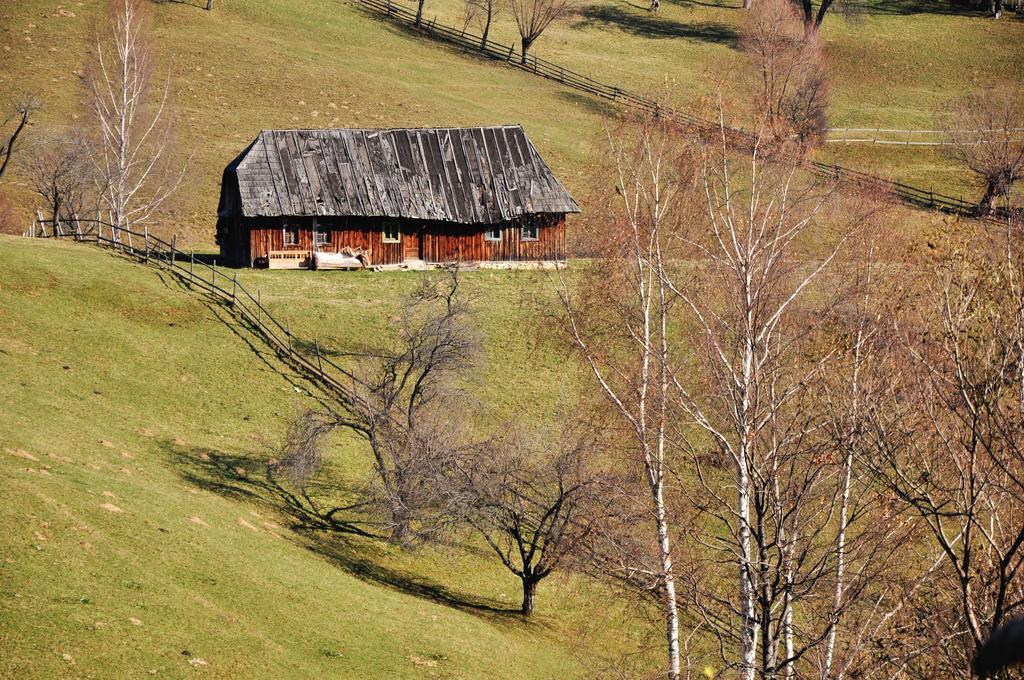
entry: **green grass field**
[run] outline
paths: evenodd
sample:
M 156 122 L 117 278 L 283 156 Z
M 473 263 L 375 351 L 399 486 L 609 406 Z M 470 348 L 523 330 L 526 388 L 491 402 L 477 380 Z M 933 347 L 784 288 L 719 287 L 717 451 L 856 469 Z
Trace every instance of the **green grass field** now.
M 0 677 L 67 677 L 184 676 L 196 672 L 212 677 L 588 677 L 587 665 L 622 648 L 632 648 L 645 629 L 623 625 L 614 607 L 590 581 L 555 577 L 541 585 L 537 619 L 526 624 L 513 612 L 520 596 L 518 582 L 483 551 L 471 546 L 403 551 L 325 524 L 311 505 L 290 506 L 288 490 L 266 481 L 264 465 L 294 408 L 307 401 L 309 387 L 221 309 L 159 273 L 90 246 L 0 237 L 0 402 L 0 475 L 3 497 L 0 518 Z M 278 302 L 309 322 L 301 328 L 335 329 L 333 341 L 382 332 L 410 275 L 310 277 L 298 285 L 294 272 L 261 272 L 258 282 L 272 304 Z M 527 373 L 526 333 L 520 333 L 513 274 L 467 274 L 467 285 L 489 308 L 480 318 L 489 358 L 502 357 L 485 375 L 484 394 L 505 393 L 504 407 L 539 409 L 534 384 L 494 384 Z M 334 444 L 331 468 L 310 491 L 319 504 L 350 499 L 366 479 L 367 455 L 355 442 L 342 438 Z M 540 393 L 555 398 L 557 362 L 542 361 Z M 274 288 L 294 294 L 290 300 L 276 300 Z
M 201 244 L 211 244 L 222 169 L 261 129 L 284 127 L 461 125 L 520 122 L 570 190 L 581 195 L 592 188 L 591 161 L 603 149 L 599 134 L 610 105 L 553 83 L 454 50 L 372 17 L 351 3 L 304 0 L 264 0 L 260 2 L 225 2 L 206 13 L 197 1 L 153 4 L 152 30 L 161 74 L 169 74 L 181 157 L 190 159 L 187 180 L 163 220 L 163 227 Z M 823 29 L 833 74 L 832 123 L 846 126 L 930 127 L 952 96 L 990 82 L 1018 88 L 1024 80 L 1024 22 L 1011 13 L 1001 21 L 945 13 L 943 4 L 878 4 L 859 17 L 829 16 Z M 565 24 L 553 27 L 536 43 L 536 53 L 602 80 L 638 90 L 657 88 L 668 79 L 684 104 L 706 92 L 707 74 L 734 74 L 741 59 L 735 43 L 740 11 L 713 3 L 665 2 L 661 14 L 652 17 L 640 5 L 616 0 L 596 0 Z M 26 90 L 38 93 L 45 106 L 31 132 L 82 124 L 86 94 L 84 70 L 104 5 L 100 2 L 55 3 L 48 0 L 29 0 L 0 6 L 0 102 Z M 976 190 L 967 176 L 935 149 L 829 145 L 822 158 L 957 194 Z M 15 168 L 3 188 L 15 198 L 19 220 L 27 221 L 36 201 Z M 462 13 L 460 0 L 427 0 L 427 17 L 458 24 Z M 508 43 L 514 31 L 507 17 L 496 24 L 493 37 Z
M 537 620 L 527 623 L 508 611 L 519 604 L 518 582 L 476 545 L 402 551 L 324 520 L 323 509 L 355 500 L 369 472 L 366 454 L 354 439 L 338 437 L 328 471 L 311 488 L 315 506 L 266 479 L 264 467 L 294 410 L 311 399 L 310 388 L 220 307 L 157 272 L 88 246 L 0 238 L 0 493 L 0 677 L 214 676 L 299 677 L 587 678 L 605 657 L 641 648 L 644 636 L 659 633 L 616 610 L 600 586 L 581 578 L 554 578 L 541 584 Z M 210 249 L 222 168 L 263 128 L 521 123 L 562 180 L 582 200 L 607 180 L 592 174 L 609 105 L 512 68 L 480 60 L 369 16 L 352 3 L 305 0 L 218 0 L 212 13 L 194 1 L 150 4 L 159 73 L 169 76 L 180 155 L 189 161 L 187 180 L 159 225 L 162 232 Z M 945 13 L 943 4 L 874 4 L 860 17 L 829 16 L 824 29 L 833 75 L 834 125 L 933 128 L 935 115 L 956 94 L 991 82 L 1017 88 L 1024 82 L 1024 23 L 1011 13 L 1003 21 Z M 705 94 L 707 77 L 736 68 L 739 10 L 712 2 L 668 0 L 655 18 L 636 1 L 596 0 L 537 42 L 536 53 L 604 81 L 643 91 L 670 79 L 684 104 Z M 547 302 L 552 290 L 544 272 L 467 272 L 487 354 L 471 390 L 487 406 L 486 425 L 516 416 L 540 421 L 571 403 L 574 377 L 528 311 Z M 27 0 L 0 5 L 0 104 L 28 90 L 45 102 L 29 135 L 84 122 L 85 68 L 104 2 Z M 385 337 L 401 296 L 419 279 L 415 273 L 246 271 L 238 278 L 297 333 L 332 351 Z M 830 144 L 820 157 L 957 195 L 978 191 L 968 176 L 937 149 Z M 929 236 L 955 223 L 934 214 L 896 206 L 878 220 L 887 259 L 899 267 L 927 255 Z M 27 221 L 36 203 L 16 162 L 0 189 L 15 199 L 18 219 Z M 427 16 L 458 23 L 461 0 L 427 0 Z M 513 28 L 506 17 L 495 28 L 494 38 L 509 42 Z

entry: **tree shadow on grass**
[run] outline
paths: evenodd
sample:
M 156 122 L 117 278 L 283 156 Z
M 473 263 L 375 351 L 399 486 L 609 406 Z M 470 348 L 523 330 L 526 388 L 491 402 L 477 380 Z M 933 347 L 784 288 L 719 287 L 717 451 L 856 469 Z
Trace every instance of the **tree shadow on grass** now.
M 668 4 L 676 5 L 685 8 L 692 8 L 696 6 L 706 7 L 715 9 L 738 10 L 743 10 L 742 0 L 667 0 Z
M 967 2 L 955 2 L 948 0 L 872 0 L 856 8 L 859 13 L 874 15 L 909 15 L 926 14 L 971 17 L 983 17 L 990 16 L 987 5 L 977 5 Z M 1004 11 L 1004 17 L 1009 15 Z
M 307 492 L 294 492 L 264 470 L 253 470 L 254 456 L 229 454 L 209 449 L 196 449 L 165 442 L 161 445 L 170 455 L 183 478 L 192 485 L 228 498 L 259 506 L 276 515 L 289 518 L 289 527 L 305 548 L 361 580 L 483 617 L 494 622 L 511 622 L 519 620 L 519 610 L 506 608 L 502 603 L 473 596 L 387 565 L 388 553 L 381 546 L 381 537 L 370 530 L 364 522 L 352 518 L 363 505 L 358 502 L 327 508 L 321 507 L 311 495 L 356 498 L 357 489 L 322 483 L 311 485 Z
M 724 45 L 735 48 L 738 43 L 738 34 L 734 28 L 725 24 L 715 22 L 683 23 L 643 11 L 632 11 L 615 6 L 588 6 L 579 13 L 581 18 L 576 27 L 586 28 L 595 27 L 603 29 L 614 28 L 642 37 L 663 39 L 668 38 L 677 38 Z
M 155 4 L 161 5 L 162 4 L 170 4 L 183 5 L 204 10 L 207 8 L 207 4 L 206 0 L 150 0 Z
M 588 94 L 584 94 L 573 91 L 564 91 L 560 90 L 557 94 L 558 98 L 574 106 L 585 108 L 591 112 L 603 118 L 611 118 L 620 110 L 605 100 L 597 98 Z

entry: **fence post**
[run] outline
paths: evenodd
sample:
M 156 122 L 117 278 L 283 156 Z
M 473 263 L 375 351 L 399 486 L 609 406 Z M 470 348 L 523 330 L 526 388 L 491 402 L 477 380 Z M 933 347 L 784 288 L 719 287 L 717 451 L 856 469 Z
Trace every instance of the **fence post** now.
M 509 52 L 507 60 L 508 62 L 512 62 L 514 53 L 514 44 L 509 47 Z
M 144 225 L 144 246 L 145 250 L 144 255 L 144 260 L 147 265 L 150 259 L 150 249 L 149 230 L 148 225 Z
M 211 287 L 216 288 L 216 261 L 214 258 L 212 269 L 212 280 Z
M 391 0 L 388 0 L 386 12 L 388 17 L 390 17 L 392 13 L 392 4 Z
M 176 233 L 172 237 L 172 241 L 170 255 L 170 264 L 172 270 L 175 263 L 176 239 Z
M 288 351 L 290 355 L 293 351 L 292 346 L 292 335 L 290 329 L 290 322 L 286 320 L 285 322 L 286 326 L 285 330 L 287 339 L 288 347 Z
M 237 273 L 236 272 L 233 277 L 231 303 L 233 308 L 236 304 L 237 277 Z
M 190 251 L 189 280 L 191 284 L 194 280 L 194 247 Z
M 262 310 L 261 297 L 261 293 L 260 289 L 257 289 L 257 305 L 258 321 L 258 325 L 262 326 Z
M 318 341 L 317 339 L 314 339 L 315 350 L 318 363 L 318 366 L 320 374 L 323 375 L 323 371 L 320 351 Z

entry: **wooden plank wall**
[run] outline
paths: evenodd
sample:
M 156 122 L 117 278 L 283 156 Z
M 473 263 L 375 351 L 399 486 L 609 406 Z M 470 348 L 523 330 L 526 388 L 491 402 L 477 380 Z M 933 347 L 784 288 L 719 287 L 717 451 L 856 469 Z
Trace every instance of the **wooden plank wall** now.
M 422 229 L 422 258 L 431 263 L 495 261 L 565 260 L 565 219 L 563 215 L 540 215 L 527 218 L 538 223 L 538 240 L 522 241 L 518 222 L 501 223 L 503 238 L 499 241 L 485 241 L 482 226 L 431 222 L 412 222 L 402 224 L 402 232 Z M 297 218 L 285 221 L 299 225 L 298 245 L 285 247 L 282 217 L 233 219 L 219 235 L 222 258 L 237 266 L 259 265 L 271 250 L 296 250 L 309 251 L 313 249 L 313 218 Z M 360 248 L 368 252 L 370 261 L 374 265 L 399 264 L 404 261 L 404 243 L 384 243 L 381 220 L 370 218 L 318 218 L 317 223 L 328 229 L 329 242 L 318 249 L 327 252 L 340 252 L 344 247 Z
M 538 239 L 534 241 L 522 241 L 518 223 L 509 222 L 501 224 L 503 238 L 499 241 L 488 241 L 483 238 L 483 229 L 477 225 L 444 225 L 441 233 L 426 231 L 424 239 L 424 259 L 433 263 L 491 261 L 565 260 L 565 218 L 559 215 L 533 217 L 538 223 Z

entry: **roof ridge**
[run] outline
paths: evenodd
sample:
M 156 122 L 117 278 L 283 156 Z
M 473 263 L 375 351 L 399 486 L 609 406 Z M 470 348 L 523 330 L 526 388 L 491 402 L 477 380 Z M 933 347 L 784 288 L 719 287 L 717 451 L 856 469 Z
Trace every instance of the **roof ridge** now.
M 515 128 L 524 129 L 521 123 L 466 126 L 424 126 L 402 127 L 342 127 L 320 128 L 267 128 L 261 129 L 260 134 L 275 132 L 317 132 L 340 131 L 414 131 L 437 130 L 456 130 L 501 129 Z

